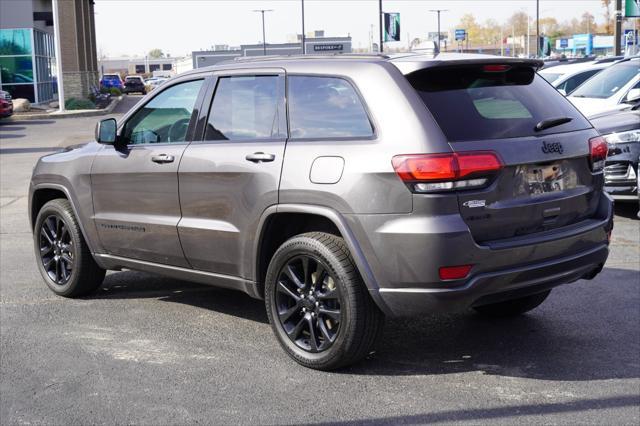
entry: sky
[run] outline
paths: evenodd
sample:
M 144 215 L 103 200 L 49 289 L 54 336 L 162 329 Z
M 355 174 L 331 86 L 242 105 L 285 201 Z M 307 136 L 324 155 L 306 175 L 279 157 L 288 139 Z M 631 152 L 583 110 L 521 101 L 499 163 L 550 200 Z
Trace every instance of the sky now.
M 260 14 L 252 11 L 256 9 L 273 9 L 265 14 L 267 43 L 282 43 L 287 41 L 287 37 L 301 32 L 301 0 L 95 0 L 96 24 L 98 54 L 110 57 L 125 55 L 142 57 L 151 49 L 158 48 L 172 56 L 185 56 L 196 50 L 205 50 L 216 44 L 237 45 L 262 42 L 262 27 Z M 503 23 L 516 11 L 528 12 L 535 19 L 536 0 L 448 0 L 444 1 L 414 0 L 383 0 L 384 12 L 400 12 L 402 42 L 390 43 L 389 47 L 408 45 L 407 39 L 425 38 L 428 32 L 437 32 L 437 17 L 430 9 L 448 9 L 440 15 L 442 31 L 453 29 L 465 13 L 472 13 L 480 23 L 490 18 Z M 354 48 L 368 48 L 372 24 L 374 37 L 378 38 L 378 0 L 305 0 L 305 31 L 324 29 L 326 36 L 352 36 Z M 540 0 L 540 17 L 554 17 L 560 22 L 580 17 L 584 11 L 589 11 L 599 23 L 603 21 L 601 0 Z

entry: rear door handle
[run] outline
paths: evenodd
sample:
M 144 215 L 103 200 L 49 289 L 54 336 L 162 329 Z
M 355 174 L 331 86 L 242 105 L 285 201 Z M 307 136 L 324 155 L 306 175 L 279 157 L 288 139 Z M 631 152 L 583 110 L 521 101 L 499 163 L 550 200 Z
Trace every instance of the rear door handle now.
M 276 155 L 260 152 L 255 152 L 255 153 L 247 155 L 245 158 L 246 160 L 251 161 L 257 163 L 266 162 L 270 162 L 274 161 Z
M 174 161 L 174 156 L 165 154 L 159 154 L 161 155 L 156 155 L 152 157 L 152 161 L 156 163 L 162 164 L 165 163 L 170 163 Z

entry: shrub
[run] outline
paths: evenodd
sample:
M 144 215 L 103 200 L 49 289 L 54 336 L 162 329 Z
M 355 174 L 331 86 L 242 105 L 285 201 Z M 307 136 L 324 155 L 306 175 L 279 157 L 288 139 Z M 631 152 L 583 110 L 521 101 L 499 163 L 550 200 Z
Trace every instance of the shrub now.
M 84 99 L 70 98 L 65 101 L 65 108 L 68 110 L 76 110 L 95 109 L 96 107 L 92 101 L 88 99 Z
M 120 96 L 122 93 L 120 89 L 115 87 L 113 87 L 109 89 L 109 93 L 113 96 Z

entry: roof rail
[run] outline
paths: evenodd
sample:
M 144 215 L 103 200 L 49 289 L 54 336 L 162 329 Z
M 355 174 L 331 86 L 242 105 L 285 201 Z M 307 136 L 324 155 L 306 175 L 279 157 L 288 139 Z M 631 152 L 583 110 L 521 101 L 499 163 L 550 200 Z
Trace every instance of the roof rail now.
M 344 59 L 390 59 L 391 56 L 383 54 L 361 53 L 335 53 L 331 54 L 319 54 L 313 55 L 305 54 L 277 55 L 255 56 L 242 56 L 233 58 L 233 62 L 255 62 L 292 59 L 327 59 L 331 58 Z

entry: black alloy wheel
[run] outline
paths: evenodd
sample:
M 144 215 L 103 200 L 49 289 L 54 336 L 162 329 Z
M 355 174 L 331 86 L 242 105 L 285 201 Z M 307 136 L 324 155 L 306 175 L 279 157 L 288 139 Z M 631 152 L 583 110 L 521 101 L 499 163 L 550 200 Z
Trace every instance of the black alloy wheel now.
M 90 250 L 85 241 L 71 204 L 67 199 L 58 198 L 45 203 L 39 211 L 35 220 L 33 231 L 34 248 L 38 269 L 47 285 L 55 294 L 66 297 L 76 297 L 90 294 L 100 286 L 106 273 L 95 261 Z
M 283 265 L 278 274 L 275 290 L 275 299 L 279 321 L 290 340 L 299 348 L 312 353 L 322 352 L 330 348 L 335 341 L 338 335 L 342 318 L 339 288 L 336 285 L 335 278 L 328 272 L 329 268 L 317 258 L 307 255 L 300 255 L 292 258 Z
M 72 274 L 74 267 L 75 259 L 73 241 L 67 225 L 61 217 L 56 215 L 50 215 L 41 223 L 39 239 L 40 244 L 39 247 L 40 259 L 47 274 L 53 283 L 57 285 L 65 285 L 69 280 Z

